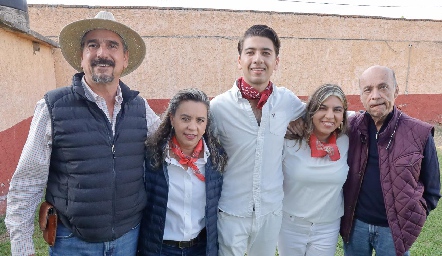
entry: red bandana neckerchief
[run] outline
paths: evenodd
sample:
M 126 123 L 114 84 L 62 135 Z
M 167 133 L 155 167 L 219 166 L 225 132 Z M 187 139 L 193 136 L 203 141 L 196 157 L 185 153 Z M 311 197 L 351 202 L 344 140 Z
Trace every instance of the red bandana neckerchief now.
M 244 99 L 259 99 L 257 106 L 258 109 L 262 109 L 262 108 L 271 94 L 273 90 L 272 84 L 269 80 L 269 83 L 265 90 L 261 92 L 259 92 L 254 88 L 248 84 L 244 81 L 243 77 L 240 77 L 237 81 L 237 85 Z
M 194 149 L 191 156 L 190 157 L 185 155 L 182 151 L 176 138 L 176 136 L 173 136 L 171 140 L 171 149 L 174 154 L 179 157 L 179 163 L 184 166 L 185 165 L 192 169 L 193 173 L 197 176 L 198 180 L 205 181 L 205 177 L 203 175 L 199 170 L 195 163 L 198 159 L 200 153 L 203 147 L 203 143 L 201 138 L 198 143 Z
M 311 149 L 311 157 L 323 157 L 327 155 L 327 153 L 332 161 L 336 161 L 340 159 L 340 155 L 339 150 L 336 143 L 336 133 L 334 132 L 330 135 L 329 139 L 329 143 L 324 143 L 318 140 L 316 136 L 312 133 L 309 140 L 309 145 Z

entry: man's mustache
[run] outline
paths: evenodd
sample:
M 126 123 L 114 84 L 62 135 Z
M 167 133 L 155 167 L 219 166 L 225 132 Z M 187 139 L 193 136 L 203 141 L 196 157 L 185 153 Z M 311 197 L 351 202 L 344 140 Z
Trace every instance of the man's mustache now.
M 98 65 L 108 65 L 112 67 L 116 66 L 115 65 L 115 62 L 111 61 L 113 60 L 99 58 L 99 59 L 91 61 L 91 66 L 94 67 Z

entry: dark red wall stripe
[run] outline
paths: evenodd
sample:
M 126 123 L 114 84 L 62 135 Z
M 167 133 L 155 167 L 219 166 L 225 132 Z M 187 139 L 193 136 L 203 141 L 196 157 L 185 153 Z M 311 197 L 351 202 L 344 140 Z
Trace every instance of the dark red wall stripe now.
M 0 214 L 5 213 L 6 201 L 6 196 L 9 189 L 9 182 L 14 172 L 20 156 L 23 147 L 27 138 L 32 117 L 29 117 L 10 128 L 4 131 L 0 132 L 0 169 L 1 167 L 0 176 Z

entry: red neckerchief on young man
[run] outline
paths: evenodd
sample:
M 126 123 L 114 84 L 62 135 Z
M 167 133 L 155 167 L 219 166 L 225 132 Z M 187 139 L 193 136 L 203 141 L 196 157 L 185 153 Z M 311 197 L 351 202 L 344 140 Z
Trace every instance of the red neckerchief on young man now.
M 243 98 L 248 99 L 259 99 L 257 106 L 258 109 L 262 109 L 262 108 L 267 101 L 273 90 L 272 84 L 269 80 L 269 83 L 265 90 L 261 92 L 259 92 L 254 88 L 248 84 L 244 81 L 243 77 L 240 77 L 237 81 L 237 85 L 241 93 Z
M 315 158 L 327 156 L 327 153 L 332 161 L 336 161 L 340 159 L 340 153 L 338 148 L 336 142 L 337 137 L 335 132 L 334 132 L 330 135 L 329 139 L 329 143 L 324 143 L 318 140 L 316 136 L 312 133 L 309 140 L 309 145 L 311 149 L 311 157 L 315 157 L 317 157 Z
M 176 136 L 173 136 L 171 140 L 171 149 L 174 154 L 179 157 L 179 163 L 184 166 L 185 165 L 192 169 L 193 173 L 196 175 L 199 180 L 204 181 L 205 181 L 205 177 L 203 175 L 199 170 L 195 163 L 198 159 L 199 155 L 203 148 L 203 143 L 201 138 L 198 143 L 194 149 L 191 156 L 190 157 L 185 155 L 184 155 L 176 138 Z

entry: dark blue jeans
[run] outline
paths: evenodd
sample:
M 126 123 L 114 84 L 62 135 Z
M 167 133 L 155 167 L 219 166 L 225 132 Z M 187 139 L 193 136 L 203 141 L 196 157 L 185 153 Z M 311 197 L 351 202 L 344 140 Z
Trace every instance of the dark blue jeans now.
M 205 256 L 206 254 L 206 243 L 205 239 L 204 239 L 191 247 L 185 248 L 180 249 L 179 247 L 170 246 L 165 244 L 162 245 L 162 251 L 160 255 L 161 256 Z
M 140 229 L 139 224 L 121 237 L 113 241 L 97 243 L 92 243 L 86 242 L 74 236 L 72 232 L 59 222 L 58 224 L 55 245 L 49 248 L 49 256 L 98 256 L 96 255 L 104 256 L 134 256 L 136 255 L 139 230 Z
M 396 256 L 396 254 L 392 236 L 391 231 L 389 227 L 385 227 L 377 226 L 365 223 L 359 220 L 355 219 L 352 232 L 350 238 L 349 243 L 344 243 L 344 256 L 371 256 L 373 249 L 378 256 Z M 408 256 L 411 254 L 407 251 L 403 256 Z

